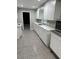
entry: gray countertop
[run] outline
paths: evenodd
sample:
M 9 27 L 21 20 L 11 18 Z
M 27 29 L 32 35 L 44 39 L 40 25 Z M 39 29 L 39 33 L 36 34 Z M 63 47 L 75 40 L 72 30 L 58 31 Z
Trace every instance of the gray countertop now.
M 49 26 L 42 24 L 43 25 L 39 25 L 40 24 L 42 23 L 34 22 L 36 24 L 43 28 L 43 29 L 53 32 L 51 33 L 55 33 L 57 35 L 61 37 L 61 32 L 59 32 L 56 30 L 54 30 L 56 29 Z
M 55 30 L 55 28 L 53 28 L 44 24 L 39 23 L 35 22 L 34 23 L 46 30 L 49 31 Z M 40 26 L 40 24 L 41 24 L 41 25 Z
M 56 31 L 58 30 L 52 30 L 54 31 L 50 31 L 56 34 L 61 37 L 61 32 Z

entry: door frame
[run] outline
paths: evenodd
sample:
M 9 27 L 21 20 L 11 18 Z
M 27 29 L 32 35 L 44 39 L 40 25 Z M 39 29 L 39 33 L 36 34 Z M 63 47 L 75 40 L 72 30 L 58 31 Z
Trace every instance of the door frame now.
M 31 26 L 31 12 L 29 11 L 24 11 L 26 10 L 20 12 L 22 13 L 22 18 L 23 22 L 24 22 L 23 17 L 23 12 L 28 12 L 30 16 L 30 28 Z M 24 27 L 24 23 L 23 24 L 23 29 Z

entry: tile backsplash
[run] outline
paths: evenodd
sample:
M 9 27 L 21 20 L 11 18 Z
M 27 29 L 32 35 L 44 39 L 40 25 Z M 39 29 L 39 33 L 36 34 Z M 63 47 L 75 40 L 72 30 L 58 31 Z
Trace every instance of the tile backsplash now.
M 55 28 L 55 26 L 56 20 L 48 20 L 36 19 L 36 22 L 45 24 L 51 27 Z
M 36 19 L 36 22 L 41 23 L 42 21 L 42 19 Z
M 56 21 L 54 20 L 47 20 L 47 25 L 51 27 L 55 28 Z

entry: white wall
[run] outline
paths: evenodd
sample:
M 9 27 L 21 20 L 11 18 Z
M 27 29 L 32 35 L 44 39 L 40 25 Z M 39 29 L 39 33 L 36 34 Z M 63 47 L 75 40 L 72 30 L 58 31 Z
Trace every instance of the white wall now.
M 17 17 L 17 23 L 23 23 L 22 16 L 21 10 L 17 10 L 17 15 L 18 19 Z
M 17 22 L 18 23 L 22 23 L 23 25 L 23 16 L 22 12 L 30 12 L 30 28 L 32 31 L 33 26 L 32 25 L 33 21 L 34 23 L 36 19 L 36 11 L 34 10 L 22 9 L 18 9 L 17 12 L 18 17 Z

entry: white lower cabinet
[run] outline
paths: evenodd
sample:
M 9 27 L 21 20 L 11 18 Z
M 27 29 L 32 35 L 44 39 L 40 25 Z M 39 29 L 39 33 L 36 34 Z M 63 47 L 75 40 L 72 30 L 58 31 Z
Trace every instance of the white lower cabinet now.
M 33 26 L 34 31 L 37 33 L 46 46 L 51 48 L 56 54 L 60 59 L 61 57 L 61 37 L 55 33 L 49 31 L 43 28 L 37 24 L 34 23 Z
M 52 32 L 51 34 L 50 47 L 56 54 L 60 59 L 61 57 L 61 37 L 56 34 Z
M 44 29 L 38 25 L 37 24 L 33 24 L 34 28 L 33 26 L 35 32 L 36 32 L 44 43 L 47 47 L 50 46 L 49 41 L 50 43 L 51 35 L 50 31 L 48 31 Z
M 39 30 L 38 34 L 43 42 L 44 42 L 47 47 L 49 46 L 49 44 L 51 37 L 50 32 L 40 27 L 39 26 Z

